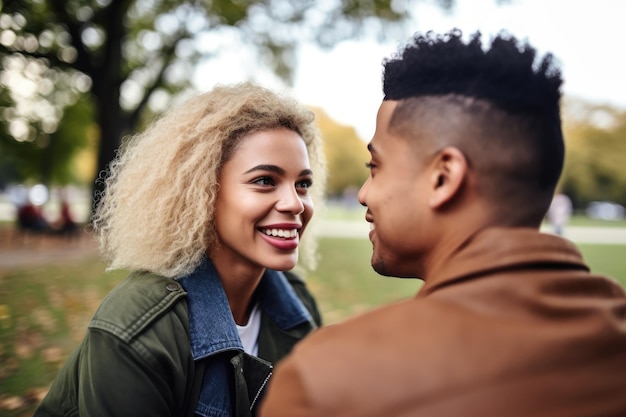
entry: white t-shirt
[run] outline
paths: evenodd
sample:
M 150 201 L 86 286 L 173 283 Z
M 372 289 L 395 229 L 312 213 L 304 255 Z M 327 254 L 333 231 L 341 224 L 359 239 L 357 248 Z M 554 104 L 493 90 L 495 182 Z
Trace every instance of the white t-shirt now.
M 253 306 L 253 307 L 247 324 L 243 326 L 237 325 L 237 330 L 245 352 L 254 356 L 258 356 L 258 334 L 259 336 L 261 318 L 260 309 L 258 303 Z

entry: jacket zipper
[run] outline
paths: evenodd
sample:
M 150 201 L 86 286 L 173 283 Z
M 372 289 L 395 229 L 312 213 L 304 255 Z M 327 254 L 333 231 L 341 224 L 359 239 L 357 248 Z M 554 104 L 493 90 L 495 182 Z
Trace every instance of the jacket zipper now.
M 267 384 L 272 375 L 272 371 L 270 370 L 257 392 L 250 406 L 250 410 L 251 412 L 260 395 L 264 388 Z M 269 368 L 272 369 L 274 368 Z

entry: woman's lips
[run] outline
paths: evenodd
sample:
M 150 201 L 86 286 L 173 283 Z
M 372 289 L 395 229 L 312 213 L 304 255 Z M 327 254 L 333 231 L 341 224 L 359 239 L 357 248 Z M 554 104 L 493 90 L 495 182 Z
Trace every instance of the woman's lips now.
M 268 229 L 260 229 L 259 231 L 263 239 L 271 245 L 279 249 L 284 250 L 293 250 L 298 248 L 299 242 L 299 233 L 294 229 L 290 230 L 286 230 L 282 233 L 273 233 L 269 234 L 265 231 Z

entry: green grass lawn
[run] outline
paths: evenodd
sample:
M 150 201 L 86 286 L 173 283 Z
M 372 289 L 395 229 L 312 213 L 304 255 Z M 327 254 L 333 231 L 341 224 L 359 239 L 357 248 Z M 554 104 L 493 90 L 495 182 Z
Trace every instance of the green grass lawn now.
M 605 245 L 583 244 L 577 244 L 578 247 L 583 255 L 583 257 L 593 272 L 611 277 L 619 282 L 626 288 L 626 245 Z
M 89 320 L 105 294 L 122 279 L 123 273 L 104 274 L 104 264 L 97 259 L 90 259 L 63 265 L 44 266 L 0 272 L 0 364 L 0 416 L 30 416 L 36 403 L 70 352 L 81 341 Z M 17 401 L 22 401 L 21 407 Z
M 371 244 L 367 239 L 322 238 L 320 242 L 321 261 L 318 269 L 307 278 L 311 289 L 317 297 L 326 323 L 332 323 L 382 304 L 414 295 L 421 285 L 421 281 L 412 279 L 403 279 L 381 276 L 374 272 L 370 266 Z M 578 246 L 586 262 L 594 272 L 614 278 L 626 288 L 626 245 L 604 245 L 580 244 Z
M 104 274 L 104 264 L 94 258 L 65 264 L 0 271 L 0 417 L 30 416 L 36 403 L 71 350 L 77 346 L 94 311 L 105 294 L 126 275 L 122 272 Z M 322 238 L 320 242 L 321 266 L 308 277 L 308 282 L 318 301 L 326 324 L 333 323 L 380 305 L 414 295 L 421 284 L 416 280 L 391 278 L 377 275 L 370 267 L 371 245 L 367 239 Z M 579 245 L 584 257 L 593 270 L 619 279 L 626 286 L 626 245 Z
M 325 210 L 323 217 L 330 220 L 345 220 L 364 221 L 365 208 L 358 205 L 346 206 L 345 205 L 329 203 Z M 614 221 L 609 221 L 596 219 L 592 219 L 582 214 L 574 214 L 568 223 L 568 224 L 572 226 L 612 227 L 626 227 L 626 219 Z
M 355 239 L 323 238 L 320 242 L 320 252 L 321 258 L 318 268 L 306 279 L 312 291 L 316 295 L 325 323 L 332 323 L 390 301 L 408 297 L 416 293 L 422 282 L 412 279 L 402 279 L 381 276 L 374 272 L 370 265 L 371 250 L 371 243 L 366 239 Z

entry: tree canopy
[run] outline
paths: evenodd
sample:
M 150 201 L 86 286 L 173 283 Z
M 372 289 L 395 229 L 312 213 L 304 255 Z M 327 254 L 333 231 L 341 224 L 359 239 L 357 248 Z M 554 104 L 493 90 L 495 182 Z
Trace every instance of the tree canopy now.
M 607 200 L 626 205 L 626 166 L 623 159 L 626 154 L 626 111 L 604 105 L 592 104 L 573 99 L 565 102 L 563 115 L 564 123 L 564 132 L 566 143 L 566 155 L 564 171 L 561 180 L 560 189 L 570 196 L 577 208 L 583 208 L 590 202 L 596 200 Z
M 335 121 L 321 109 L 315 108 L 316 118 L 323 137 L 325 152 L 329 174 L 327 186 L 327 192 L 330 197 L 341 197 L 344 191 L 358 189 L 368 177 L 369 173 L 364 164 L 369 160 L 369 154 L 366 148 L 366 143 L 358 137 L 356 130 L 350 126 L 343 125 Z
M 68 158 L 79 150 L 86 139 L 77 138 L 86 131 L 97 131 L 97 172 L 105 172 L 124 135 L 134 130 L 147 113 L 160 111 L 172 96 L 188 88 L 192 73 L 199 60 L 219 56 L 225 39 L 233 40 L 229 47 L 244 48 L 257 54 L 261 65 L 273 71 L 288 84 L 295 65 L 294 50 L 299 43 L 312 41 L 323 46 L 330 46 L 339 41 L 357 36 L 365 31 L 383 36 L 387 31 L 400 30 L 401 26 L 388 24 L 402 22 L 409 14 L 410 2 L 355 0 L 316 1 L 262 0 L 229 1 L 223 0 L 13 0 L 0 3 L 0 113 L 2 150 L 11 150 L 12 160 L 3 161 L 0 171 L 3 180 L 29 178 L 38 169 L 38 180 L 45 182 L 67 180 L 67 176 L 50 176 L 64 160 L 55 156 L 56 165 L 45 169 L 34 163 L 60 141 L 77 144 L 74 148 L 66 147 L 64 153 Z M 82 127 L 74 129 L 63 125 L 70 123 L 71 111 L 82 114 Z M 31 170 L 21 170 L 15 167 L 31 164 Z M 449 7 L 450 1 L 441 1 L 442 7 Z

